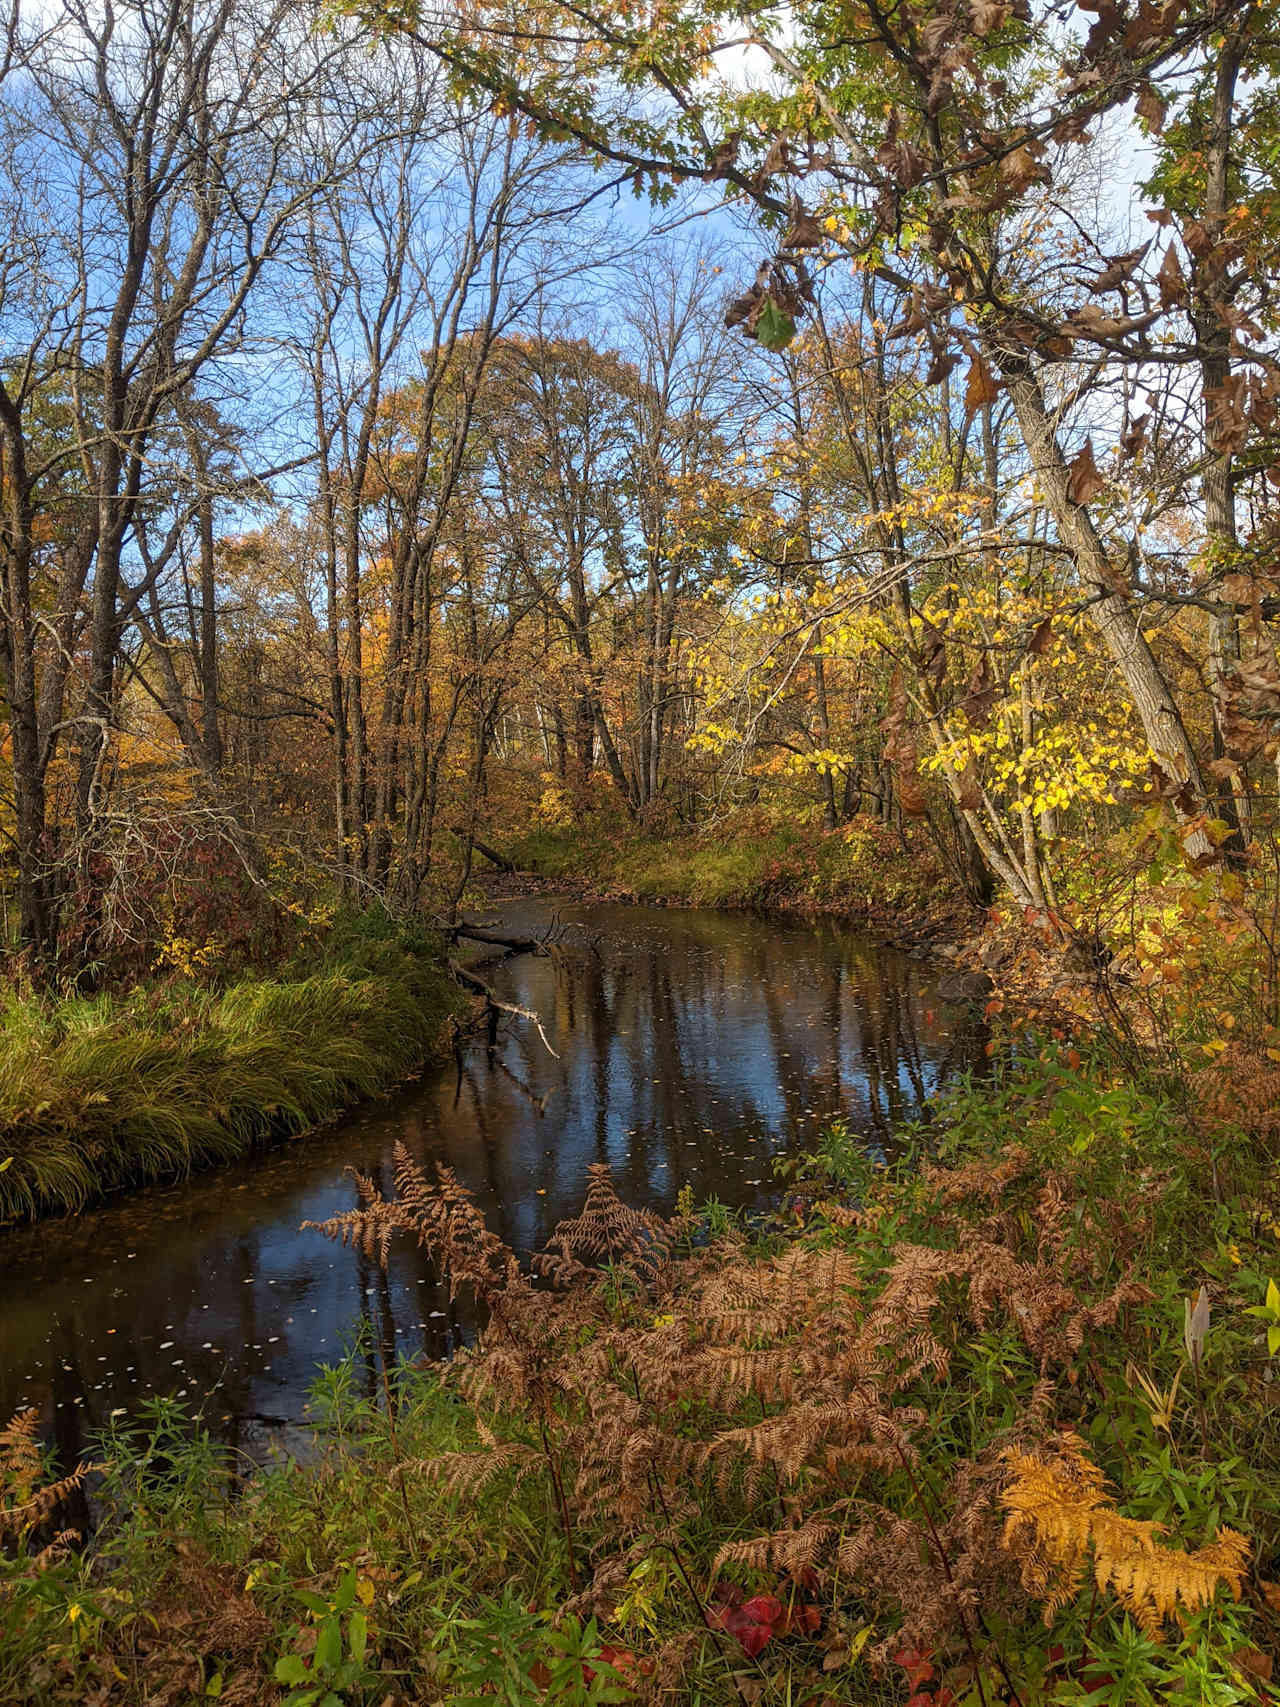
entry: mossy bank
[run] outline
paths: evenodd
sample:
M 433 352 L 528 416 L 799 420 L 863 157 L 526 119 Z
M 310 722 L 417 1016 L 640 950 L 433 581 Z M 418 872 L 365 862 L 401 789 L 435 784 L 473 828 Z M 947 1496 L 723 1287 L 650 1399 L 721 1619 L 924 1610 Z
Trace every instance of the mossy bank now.
M 569 827 L 537 824 L 503 848 L 517 866 L 546 879 L 566 881 L 608 896 L 681 905 L 753 910 L 806 917 L 841 917 L 894 944 L 960 939 L 974 933 L 980 910 L 964 893 L 959 869 L 947 848 L 938 846 L 918 823 L 891 829 L 862 816 L 837 829 L 756 808 L 734 813 L 713 831 L 651 835 L 601 814 L 598 821 Z
M 389 1087 L 437 1055 L 447 1019 L 465 1003 L 445 969 L 439 940 L 424 930 L 402 927 L 381 913 L 340 917 L 322 945 L 295 959 L 277 977 L 251 974 L 220 990 L 185 983 L 93 998 L 6 997 L 0 1020 L 0 1222 L 75 1210 L 118 1188 L 180 1178 L 194 1170 L 233 1160 L 268 1140 L 299 1131 Z

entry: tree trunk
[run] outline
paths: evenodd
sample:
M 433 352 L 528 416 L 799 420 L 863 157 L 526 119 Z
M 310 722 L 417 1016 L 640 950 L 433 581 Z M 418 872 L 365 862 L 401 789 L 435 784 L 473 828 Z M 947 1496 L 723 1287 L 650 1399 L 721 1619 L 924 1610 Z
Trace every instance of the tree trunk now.
M 1104 547 L 1087 507 L 1071 497 L 1069 468 L 1054 430 L 1038 379 L 1026 359 L 995 350 L 1033 466 L 1035 479 L 1055 520 L 1061 542 L 1071 551 L 1083 586 L 1090 595 L 1088 611 L 1123 676 L 1155 759 L 1179 788 L 1190 794 L 1190 801 L 1174 802 L 1179 820 L 1195 819 L 1203 812 L 1207 797 L 1204 778 L 1176 701 L 1140 625 L 1140 617 Z M 1194 856 L 1212 852 L 1208 837 L 1198 828 L 1187 835 L 1186 846 Z

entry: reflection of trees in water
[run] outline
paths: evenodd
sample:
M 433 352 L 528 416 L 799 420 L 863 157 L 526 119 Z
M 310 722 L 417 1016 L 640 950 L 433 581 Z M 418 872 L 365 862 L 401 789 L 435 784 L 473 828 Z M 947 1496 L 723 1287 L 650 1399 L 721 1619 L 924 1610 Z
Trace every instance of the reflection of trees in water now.
M 39 1241 L 11 1243 L 23 1301 L 4 1324 L 8 1395 L 38 1400 L 64 1459 L 75 1460 L 87 1429 L 146 1390 L 214 1392 L 210 1422 L 239 1440 L 243 1418 L 261 1410 L 298 1414 L 304 1371 L 332 1352 L 335 1334 L 364 1323 L 369 1350 L 446 1352 L 476 1330 L 465 1305 L 452 1306 L 425 1252 L 404 1242 L 394 1250 L 390 1275 L 296 1228 L 303 1218 L 322 1219 L 356 1200 L 341 1168 L 351 1161 L 392 1191 L 392 1144 L 401 1139 L 427 1170 L 440 1158 L 474 1191 L 490 1225 L 519 1250 L 542 1240 L 556 1220 L 578 1209 L 588 1162 L 611 1159 L 621 1193 L 635 1202 L 668 1207 L 683 1180 L 732 1202 L 754 1202 L 770 1190 L 766 1153 L 782 1142 L 815 1137 L 817 1120 L 843 1110 L 854 1126 L 881 1140 L 956 1069 L 982 1064 L 980 1019 L 940 1008 L 943 1025 L 925 1019 L 932 1002 L 928 972 L 833 928 L 783 927 L 744 917 L 603 912 L 605 952 L 510 960 L 490 974 L 502 993 L 541 1012 L 561 1059 L 550 1057 L 527 1026 L 505 1021 L 492 1059 L 481 1036 L 463 1049 L 459 1062 L 386 1105 L 240 1169 L 39 1231 Z M 126 1245 L 144 1254 L 137 1266 L 120 1260 Z M 49 1296 L 28 1297 L 33 1271 Z M 366 1365 L 363 1385 L 371 1391 L 377 1371 Z

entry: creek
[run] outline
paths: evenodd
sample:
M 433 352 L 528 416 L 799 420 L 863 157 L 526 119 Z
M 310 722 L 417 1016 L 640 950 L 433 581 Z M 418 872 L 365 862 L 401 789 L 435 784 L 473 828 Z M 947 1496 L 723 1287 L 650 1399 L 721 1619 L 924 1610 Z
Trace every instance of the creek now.
M 355 1206 L 352 1165 L 391 1191 L 394 1145 L 402 1142 L 421 1164 L 446 1163 L 475 1194 L 491 1227 L 524 1256 L 580 1207 L 587 1164 L 606 1160 L 625 1200 L 669 1213 L 682 1186 L 730 1207 L 762 1212 L 779 1199 L 773 1158 L 813 1146 L 825 1126 L 840 1117 L 878 1152 L 952 1075 L 982 1065 L 984 1036 L 976 1015 L 937 998 L 937 967 L 913 960 L 835 922 L 791 923 L 734 913 L 562 902 L 541 897 L 493 903 L 485 918 L 515 936 L 557 931 L 558 954 L 490 960 L 480 969 L 499 997 L 537 1011 L 557 1056 L 550 1054 L 529 1022 L 505 1019 L 492 1055 L 482 1034 L 464 1044 L 456 1062 L 334 1122 L 230 1167 L 169 1187 L 140 1190 L 84 1214 L 0 1236 L 0 1417 L 34 1404 L 65 1464 L 114 1413 L 134 1414 L 148 1396 L 176 1395 L 222 1439 L 257 1456 L 270 1444 L 305 1450 L 307 1394 L 318 1369 L 360 1340 L 357 1380 L 374 1390 L 376 1353 L 446 1355 L 473 1327 L 451 1307 L 424 1253 L 402 1243 L 387 1271 L 299 1226 Z

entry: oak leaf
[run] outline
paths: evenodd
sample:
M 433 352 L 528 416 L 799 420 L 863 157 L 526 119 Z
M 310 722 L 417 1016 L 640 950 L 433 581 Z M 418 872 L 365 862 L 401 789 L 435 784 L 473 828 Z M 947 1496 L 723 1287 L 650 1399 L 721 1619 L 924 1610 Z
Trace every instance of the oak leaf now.
M 1165 102 L 1150 82 L 1143 85 L 1136 104 L 1136 114 L 1157 134 L 1163 130 L 1166 108 Z
M 1156 276 L 1162 307 L 1167 309 L 1184 303 L 1187 299 L 1187 284 L 1175 246 L 1170 241 Z
M 967 415 L 972 416 L 984 405 L 995 401 L 999 393 L 999 388 L 983 358 L 979 355 L 972 360 L 968 373 L 965 395 L 965 409 Z
M 1085 444 L 1070 464 L 1068 470 L 1068 495 L 1071 501 L 1078 505 L 1086 505 L 1105 489 L 1105 481 L 1095 462 L 1091 439 L 1086 439 Z

